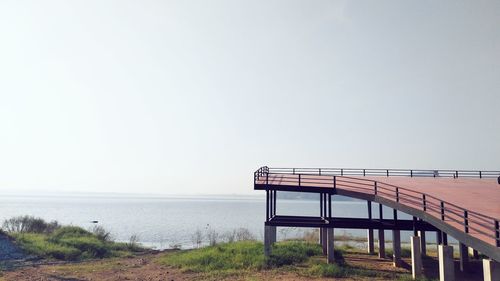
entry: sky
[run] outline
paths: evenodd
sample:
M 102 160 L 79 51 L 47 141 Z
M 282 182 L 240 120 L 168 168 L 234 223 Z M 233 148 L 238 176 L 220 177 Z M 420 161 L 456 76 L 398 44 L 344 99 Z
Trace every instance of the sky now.
M 2 0 L 0 4 L 0 191 L 14 190 L 24 192 L 40 191 L 184 194 L 253 194 L 253 172 L 261 166 L 280 167 L 331 167 L 500 170 L 500 1 L 296 1 L 292 0 L 162 1 L 36 1 Z

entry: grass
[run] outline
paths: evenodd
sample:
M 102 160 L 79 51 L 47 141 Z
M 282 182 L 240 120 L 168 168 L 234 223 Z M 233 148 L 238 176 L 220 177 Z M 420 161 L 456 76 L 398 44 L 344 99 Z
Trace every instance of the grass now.
M 10 233 L 9 235 L 14 238 L 17 244 L 25 251 L 30 254 L 42 257 L 68 261 L 125 256 L 129 255 L 133 252 L 143 250 L 136 247 L 132 247 L 124 243 L 120 243 L 99 239 L 99 236 L 82 228 L 73 226 L 64 226 L 59 228 L 51 233 Z
M 181 251 L 166 254 L 159 258 L 158 262 L 165 265 L 175 266 L 185 272 L 203 273 L 207 278 L 219 279 L 231 275 L 247 275 L 252 272 L 255 273 L 261 270 L 279 268 L 305 262 L 311 257 L 322 254 L 320 245 L 305 242 L 291 241 L 276 243 L 273 247 L 272 254 L 268 260 L 264 255 L 264 247 L 263 243 L 255 241 L 238 241 L 240 242 L 225 243 L 203 248 L 193 250 Z
M 160 264 L 177 267 L 185 272 L 201 273 L 202 278 L 211 279 L 221 279 L 235 275 L 244 276 L 250 280 L 260 271 L 265 270 L 276 273 L 292 272 L 302 276 L 313 278 L 322 277 L 333 278 L 356 277 L 368 279 L 379 277 L 389 279 L 406 280 L 408 274 L 382 272 L 353 266 L 346 264 L 343 255 L 353 249 L 349 246 L 338 247 L 335 252 L 336 264 L 327 264 L 321 250 L 321 246 L 316 243 L 293 241 L 287 241 L 279 242 L 273 245 L 272 253 L 269 259 L 265 258 L 263 250 L 264 246 L 261 242 L 251 241 L 231 242 L 198 249 L 181 251 L 165 254 L 157 260 Z M 357 253 L 356 248 L 352 252 Z

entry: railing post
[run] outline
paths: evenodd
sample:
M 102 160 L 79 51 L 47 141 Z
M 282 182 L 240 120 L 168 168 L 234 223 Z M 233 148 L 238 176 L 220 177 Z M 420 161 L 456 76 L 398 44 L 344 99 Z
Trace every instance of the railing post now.
M 366 176 L 366 171 L 367 170 L 363 169 L 363 176 Z
M 269 198 L 270 197 L 269 193 L 269 189 L 267 189 L 269 187 L 266 187 L 266 221 L 267 223 L 269 220 L 269 208 L 270 210 L 269 201 L 270 201 Z
M 332 208 L 331 195 L 332 194 L 328 193 L 328 217 L 331 221 L 332 213 Z
M 497 220 L 496 219 L 494 223 L 495 225 L 495 233 L 496 243 L 496 247 L 500 247 L 500 230 L 499 221 Z
M 321 168 L 319 168 L 318 172 L 319 170 L 319 176 L 321 176 Z
M 293 173 L 295 176 L 295 168 L 293 168 Z
M 456 171 L 456 178 L 460 177 L 459 176 L 458 171 Z
M 378 191 L 377 182 L 376 180 L 374 183 L 374 194 L 377 195 Z
M 298 177 L 298 184 L 300 188 L 301 185 L 301 174 L 299 174 Z
M 389 170 L 387 168 L 386 173 L 387 177 L 389 177 Z
M 464 221 L 465 233 L 469 233 L 469 229 L 468 224 L 469 226 L 468 219 L 468 211 L 466 210 L 464 210 Z
M 410 176 L 413 177 L 413 170 L 410 170 Z
M 423 206 L 423 210 L 425 213 L 426 209 L 426 195 L 424 194 L 422 194 Z
M 341 169 L 341 176 L 343 176 L 343 169 Z
M 336 176 L 333 176 L 333 186 L 335 192 L 336 190 Z
M 479 171 L 479 177 L 482 178 L 482 171 Z
M 399 202 L 399 189 L 400 188 L 396 187 L 396 202 Z
M 270 184 L 269 183 L 269 180 L 268 182 L 269 178 L 269 173 L 266 173 L 266 185 Z
M 444 217 L 445 212 L 444 207 L 444 202 L 442 201 L 440 202 L 441 212 L 441 220 L 445 221 L 443 220 L 445 220 L 445 215 Z

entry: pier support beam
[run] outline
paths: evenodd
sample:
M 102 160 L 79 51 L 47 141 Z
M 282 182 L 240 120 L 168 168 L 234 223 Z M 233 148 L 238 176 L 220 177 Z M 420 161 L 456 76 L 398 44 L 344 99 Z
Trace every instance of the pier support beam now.
M 453 246 L 439 245 L 438 247 L 439 267 L 439 271 L 440 281 L 454 281 L 455 279 L 454 265 L 453 256 Z
M 265 225 L 264 232 L 264 252 L 266 257 L 269 257 L 271 253 L 271 248 L 273 243 L 276 242 L 276 226 L 271 226 Z
M 464 272 L 465 271 L 466 271 L 468 267 L 469 259 L 468 249 L 466 245 L 462 243 L 459 243 L 460 264 L 460 271 Z
M 326 255 L 328 251 L 328 239 L 327 228 L 322 228 L 320 229 L 321 235 L 321 243 L 323 254 Z
M 500 263 L 490 259 L 483 259 L 483 271 L 484 281 L 496 281 L 500 280 Z
M 393 249 L 393 266 L 398 267 L 402 266 L 401 265 L 401 250 L 400 231 L 398 230 L 394 230 L 392 231 L 393 239 L 392 237 Z
M 418 231 L 418 234 L 420 238 L 421 249 L 421 254 L 422 256 L 426 256 L 426 238 L 425 231 Z
M 374 254 L 374 236 L 373 229 L 368 229 L 367 232 L 367 246 L 368 246 L 367 250 L 369 254 Z
M 329 228 L 328 227 L 326 236 L 327 238 L 327 260 L 329 264 L 333 263 L 335 262 L 334 249 L 334 230 L 333 228 Z
M 422 264 L 421 243 L 421 237 L 417 236 L 412 236 L 411 239 L 411 248 L 412 270 L 412 274 L 413 280 L 422 276 Z
M 379 249 L 378 254 L 379 258 L 385 258 L 386 254 L 385 253 L 385 238 L 384 231 L 383 229 L 379 229 L 378 232 L 378 247 Z
M 373 229 L 368 229 L 367 232 L 367 249 L 369 254 L 374 254 L 374 244 Z M 372 203 L 371 201 L 367 201 L 368 219 L 372 220 Z
M 378 229 L 378 246 L 379 250 L 378 254 L 379 258 L 385 258 L 386 254 L 385 253 L 385 244 L 384 229 L 382 228 L 380 229 Z M 381 222 L 383 218 L 383 205 L 379 203 L 379 218 Z

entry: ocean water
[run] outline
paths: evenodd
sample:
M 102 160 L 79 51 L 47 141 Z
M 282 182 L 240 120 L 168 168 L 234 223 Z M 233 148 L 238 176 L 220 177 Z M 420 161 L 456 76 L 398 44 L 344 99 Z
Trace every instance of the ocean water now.
M 265 217 L 265 197 L 235 196 L 179 196 L 175 197 L 155 196 L 107 195 L 79 195 L 59 196 L 47 195 L 28 196 L 16 195 L 8 195 L 0 198 L 0 220 L 22 215 L 30 215 L 43 218 L 47 220 L 56 220 L 63 224 L 77 225 L 90 230 L 95 224 L 91 221 L 96 221 L 112 233 L 115 240 L 127 242 L 132 235 L 137 235 L 142 244 L 159 249 L 169 248 L 175 245 L 184 248 L 194 248 L 193 234 L 198 230 L 205 234 L 212 230 L 222 235 L 237 228 L 246 228 L 258 239 L 262 240 Z M 286 215 L 319 215 L 319 201 L 309 200 L 278 199 L 277 214 Z M 367 217 L 367 204 L 363 201 L 351 201 L 337 200 L 334 196 L 333 215 L 343 217 Z M 284 228 L 278 228 L 278 239 L 299 237 L 312 229 Z M 353 230 L 335 229 L 336 234 L 348 234 L 362 237 L 366 235 L 366 230 Z M 384 214 L 386 218 L 392 217 L 392 210 L 384 207 Z M 402 232 L 402 241 L 409 240 L 410 232 Z M 378 205 L 373 203 L 373 215 L 377 218 L 378 210 Z M 398 213 L 399 218 L 410 218 L 407 214 Z M 390 231 L 386 231 L 386 237 L 390 240 Z

